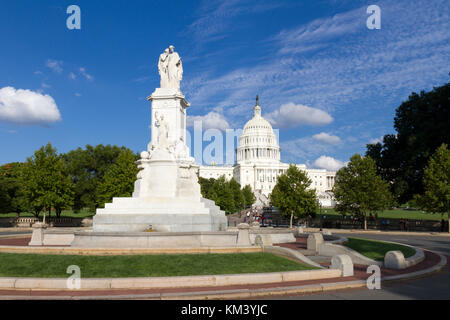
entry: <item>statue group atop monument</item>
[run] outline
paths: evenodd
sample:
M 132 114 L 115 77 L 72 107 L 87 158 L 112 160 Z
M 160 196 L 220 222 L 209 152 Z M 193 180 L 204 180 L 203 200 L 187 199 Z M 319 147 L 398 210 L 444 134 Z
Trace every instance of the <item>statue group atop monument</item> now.
M 177 52 L 174 51 L 174 46 L 170 46 L 159 56 L 158 69 L 161 80 L 160 83 L 160 88 L 171 88 L 180 89 L 180 83 L 182 79 L 183 75 L 183 71 L 182 62 Z

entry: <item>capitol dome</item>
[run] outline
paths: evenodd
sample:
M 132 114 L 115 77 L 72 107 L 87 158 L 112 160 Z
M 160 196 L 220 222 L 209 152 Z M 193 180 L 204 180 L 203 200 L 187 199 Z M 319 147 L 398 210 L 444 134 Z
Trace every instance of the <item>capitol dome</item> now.
M 252 119 L 248 121 L 244 127 L 243 132 L 238 141 L 237 156 L 237 163 L 272 162 L 280 162 L 280 148 L 278 144 L 277 138 L 273 131 L 272 127 L 269 122 L 262 117 L 261 110 L 257 96 L 256 104 L 254 108 L 254 115 Z

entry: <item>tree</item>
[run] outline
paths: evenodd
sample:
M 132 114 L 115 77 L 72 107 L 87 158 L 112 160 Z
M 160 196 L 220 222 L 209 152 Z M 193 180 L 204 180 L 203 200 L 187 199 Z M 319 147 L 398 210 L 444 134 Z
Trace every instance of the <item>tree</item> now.
M 233 193 L 234 207 L 233 211 L 231 212 L 236 212 L 240 211 L 244 209 L 246 204 L 245 202 L 245 198 L 240 185 L 233 177 L 228 183 L 232 193 Z
M 226 180 L 225 176 L 222 176 L 214 182 L 213 188 L 214 192 L 217 196 L 215 201 L 218 206 L 227 213 L 233 213 L 235 209 L 235 204 L 233 192 L 229 184 Z
M 15 212 L 18 217 L 23 210 L 22 206 L 22 202 L 20 200 L 21 191 L 20 176 L 22 165 L 21 163 L 11 163 L 0 166 L 0 213 L 6 213 Z
M 256 198 L 252 190 L 250 185 L 246 185 L 242 190 L 243 195 L 245 199 L 245 204 L 246 206 L 253 205 L 256 200 Z
M 20 180 L 23 188 L 23 195 L 29 208 L 34 212 L 37 217 L 42 209 L 47 209 L 50 214 L 51 209 L 55 207 L 58 217 L 63 209 L 73 205 L 73 184 L 63 160 L 57 153 L 57 151 L 49 143 L 35 152 L 33 157 L 28 158 L 26 163 L 24 164 Z
M 216 180 L 213 178 L 208 179 L 201 177 L 200 176 L 198 180 L 201 187 L 201 193 L 203 198 L 215 201 L 217 200 L 217 195 L 214 190 L 214 184 Z
M 392 201 L 391 195 L 388 188 L 388 183 L 376 174 L 376 165 L 374 160 L 369 157 L 362 157 L 356 153 L 350 160 L 347 166 L 340 169 L 336 175 L 336 181 L 333 190 L 337 205 L 336 210 L 342 214 L 351 213 L 363 218 L 365 231 L 367 228 L 367 213 L 381 211 L 389 208 Z
M 282 214 L 290 215 L 290 228 L 292 228 L 294 216 L 299 217 L 305 217 L 312 213 L 317 212 L 318 206 L 315 189 L 308 189 L 312 182 L 307 176 L 305 172 L 299 169 L 295 166 L 291 165 L 285 174 L 279 176 L 277 183 L 272 192 L 270 197 L 272 205 L 277 207 L 284 213 Z
M 240 184 L 233 178 L 229 181 L 226 180 L 225 176 L 222 176 L 218 179 L 211 178 L 209 179 L 199 177 L 199 183 L 201 187 L 201 192 L 203 197 L 214 201 L 220 208 L 228 213 L 232 213 L 244 209 L 246 205 L 251 204 L 255 201 L 255 199 L 250 186 L 247 186 L 243 189 L 241 189 Z
M 124 147 L 113 146 L 109 145 L 105 146 L 101 144 L 94 147 L 88 144 L 84 149 L 79 148 L 69 152 L 63 156 L 75 186 L 74 205 L 74 210 L 77 211 L 88 206 L 92 211 L 104 204 L 103 199 L 100 199 L 98 192 L 99 190 L 98 185 L 103 181 L 104 177 L 110 166 L 116 162 L 118 157 L 121 152 L 128 149 Z
M 442 144 L 430 159 L 429 163 L 424 172 L 424 185 L 425 191 L 424 195 L 418 198 L 418 202 L 425 211 L 432 213 L 439 213 L 442 215 L 446 214 L 450 219 L 450 152 L 446 144 Z
M 450 94 L 450 82 L 429 92 L 422 91 L 420 94 L 412 93 L 407 101 L 403 103 L 397 108 L 394 123 L 397 134 L 386 135 L 383 139 L 383 143 L 368 145 L 366 155 L 376 160 L 377 171 L 385 180 L 390 182 L 390 189 L 394 196 L 397 203 L 402 204 L 412 199 L 415 194 L 423 194 L 424 190 L 423 180 L 424 176 L 424 170 L 431 156 L 442 143 L 450 144 L 450 109 L 448 105 Z
M 111 201 L 113 197 L 130 197 L 133 192 L 137 174 L 139 170 L 136 164 L 137 156 L 130 150 L 122 150 L 118 156 L 117 161 L 108 168 L 103 177 L 102 181 L 98 184 L 97 189 L 98 201 L 101 203 L 107 203 Z

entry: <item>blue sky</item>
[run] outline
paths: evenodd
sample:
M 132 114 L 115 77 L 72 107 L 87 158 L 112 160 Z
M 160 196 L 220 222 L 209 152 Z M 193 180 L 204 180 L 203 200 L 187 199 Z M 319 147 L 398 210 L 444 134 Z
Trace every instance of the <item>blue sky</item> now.
M 396 107 L 414 91 L 429 90 L 448 81 L 450 54 L 450 5 L 446 0 L 388 1 L 329 0 L 307 1 L 252 1 L 248 0 L 210 1 L 64 1 L 0 0 L 0 7 L 0 143 L 0 164 L 15 161 L 23 161 L 42 145 L 51 142 L 61 153 L 90 144 L 114 144 L 127 146 L 135 151 L 144 151 L 150 139 L 150 103 L 145 99 L 159 84 L 157 61 L 160 53 L 172 43 L 183 60 L 184 76 L 181 89 L 192 106 L 188 111 L 189 121 L 202 119 L 206 128 L 240 128 L 252 117 L 255 95 L 259 93 L 263 114 L 279 130 L 283 162 L 305 163 L 311 167 L 336 168 L 356 153 L 364 153 L 366 144 L 380 139 L 383 135 L 394 132 L 393 121 Z M 73 3 L 81 7 L 81 30 L 70 30 L 66 28 L 67 7 Z M 373 3 L 381 7 L 381 30 L 368 30 L 366 8 Z

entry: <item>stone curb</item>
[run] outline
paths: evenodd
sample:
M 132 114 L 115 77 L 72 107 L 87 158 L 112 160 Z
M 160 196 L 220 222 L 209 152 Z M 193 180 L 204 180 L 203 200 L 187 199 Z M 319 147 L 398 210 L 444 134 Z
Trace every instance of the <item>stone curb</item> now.
M 285 272 L 242 274 L 219 275 L 203 276 L 159 277 L 139 278 L 93 278 L 81 279 L 81 290 L 106 289 L 151 289 L 174 288 L 207 287 L 241 285 L 264 284 L 290 282 L 295 281 L 314 280 L 336 278 L 342 276 L 342 271 L 337 269 L 322 269 L 318 270 L 309 270 Z M 0 278 L 0 289 L 50 290 L 54 289 L 71 291 L 67 287 L 67 278 L 18 278 L 10 277 L 8 278 Z
M 406 274 L 394 275 L 395 276 L 382 277 L 381 281 L 388 281 L 401 280 L 418 278 L 420 277 L 438 272 L 447 264 L 447 259 L 444 255 L 438 254 L 439 255 L 441 259 L 439 263 L 434 266 L 427 269 L 421 270 L 414 272 Z
M 320 269 L 324 269 L 324 267 L 317 263 L 311 260 L 298 251 L 288 248 L 276 246 L 267 246 L 263 247 L 263 252 L 271 253 L 272 254 L 286 258 L 291 259 L 316 267 Z
M 120 248 L 116 249 L 110 248 L 83 248 L 61 247 L 47 247 L 13 246 L 0 246 L 0 252 L 5 253 L 14 253 L 37 254 L 82 255 L 132 255 L 155 254 L 192 254 L 215 253 L 237 253 L 262 252 L 261 247 L 251 246 L 253 247 L 215 247 L 193 248 L 182 248 L 178 249 L 170 248 L 166 249 L 162 248 L 150 249 L 142 248 L 138 249 L 134 248 Z
M 105 296 L 38 296 L 1 296 L 0 300 L 14 300 L 18 299 L 37 300 L 111 300 L 137 299 L 142 300 L 148 299 L 151 300 L 184 300 L 227 299 L 246 299 L 262 297 L 298 294 L 318 293 L 323 292 L 365 287 L 367 282 L 364 280 L 357 280 L 344 282 L 326 283 L 289 287 L 254 289 L 255 290 L 246 289 L 215 291 L 204 291 L 185 293 L 168 293 L 144 294 Z M 380 280 L 389 282 L 393 281 L 411 279 L 434 273 L 439 271 L 447 264 L 447 260 L 445 256 L 439 254 L 441 261 L 436 265 L 424 270 L 396 276 L 384 277 Z
M 371 259 L 354 250 L 343 245 L 339 245 L 334 243 L 325 243 L 320 246 L 319 250 L 319 254 L 328 256 L 332 256 L 340 254 L 346 254 L 350 256 L 353 262 L 357 264 L 367 265 L 377 265 L 381 267 L 384 265 L 384 262 Z M 415 254 L 410 257 L 405 259 L 407 268 L 416 265 L 424 260 L 425 256 L 424 251 L 420 248 L 413 246 L 401 243 L 383 240 L 382 242 L 395 244 L 411 248 L 415 250 Z M 330 251 L 337 251 L 332 254 L 331 255 Z
M 30 234 L 14 234 L 10 235 L 12 234 L 6 235 L 0 235 L 0 239 L 13 239 L 22 238 L 31 237 L 32 233 L 28 233 Z
M 410 257 L 405 259 L 406 265 L 407 268 L 412 266 L 416 265 L 421 262 L 425 259 L 425 254 L 423 250 L 423 249 L 413 246 L 401 243 L 389 241 L 385 241 L 387 242 L 404 246 L 409 247 L 415 250 L 415 254 L 414 255 Z
M 343 254 L 350 256 L 354 264 L 360 264 L 369 266 L 370 265 L 377 265 L 381 267 L 383 264 L 383 262 L 373 260 L 348 247 L 341 245 L 329 243 L 322 243 L 319 248 L 319 254 L 322 255 L 331 257 L 336 255 Z
M 367 231 L 359 229 L 322 229 L 328 231 L 329 231 L 333 234 L 370 234 L 393 235 L 399 235 L 408 236 L 408 235 L 415 236 L 429 236 L 446 237 L 450 237 L 450 233 L 430 232 L 411 232 L 393 231 L 371 230 L 367 230 Z M 306 228 L 304 232 L 319 232 L 320 228 Z

